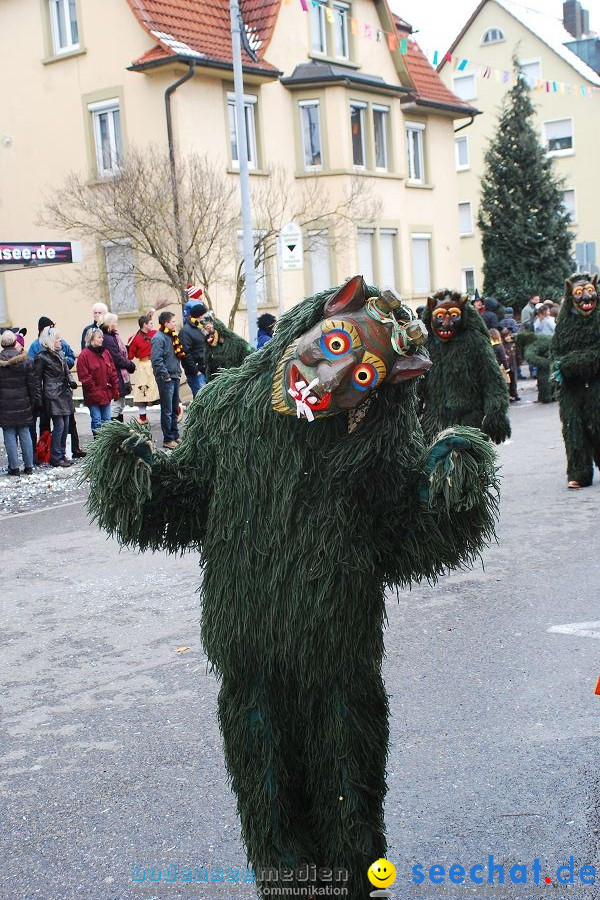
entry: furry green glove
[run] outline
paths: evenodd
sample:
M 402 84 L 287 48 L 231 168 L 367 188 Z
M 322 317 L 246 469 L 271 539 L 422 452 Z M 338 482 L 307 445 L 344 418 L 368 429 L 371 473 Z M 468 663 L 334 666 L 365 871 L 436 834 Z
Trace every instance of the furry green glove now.
M 469 510 L 481 501 L 482 493 L 490 487 L 497 488 L 496 455 L 488 439 L 479 429 L 457 426 L 441 432 L 436 441 L 428 451 L 423 470 L 419 492 L 421 500 L 431 506 L 437 506 L 440 502 L 444 504 L 447 510 Z
M 146 465 L 151 466 L 154 450 L 154 446 L 150 432 L 142 426 L 143 431 L 132 434 L 121 443 L 120 448 L 122 452 L 129 453 L 133 455 Z
M 511 428 L 509 419 L 503 406 L 498 408 L 489 410 L 484 416 L 481 427 L 483 432 L 496 444 L 501 444 L 511 436 Z

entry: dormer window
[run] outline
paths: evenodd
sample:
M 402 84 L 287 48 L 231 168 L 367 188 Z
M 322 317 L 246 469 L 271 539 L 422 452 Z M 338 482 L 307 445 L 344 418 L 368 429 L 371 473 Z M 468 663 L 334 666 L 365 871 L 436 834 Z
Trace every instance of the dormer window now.
M 481 44 L 488 44 L 500 42 L 505 40 L 504 34 L 501 29 L 497 27 L 494 27 L 487 30 L 484 34 L 482 40 Z
M 351 0 L 307 0 L 310 12 L 311 50 L 313 54 L 326 56 L 331 59 L 344 60 L 349 60 L 351 56 L 352 43 L 350 35 Z

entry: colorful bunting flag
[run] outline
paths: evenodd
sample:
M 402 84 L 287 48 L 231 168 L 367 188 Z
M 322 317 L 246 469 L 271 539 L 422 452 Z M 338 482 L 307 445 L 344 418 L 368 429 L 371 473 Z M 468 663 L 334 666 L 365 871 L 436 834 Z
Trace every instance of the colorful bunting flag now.
M 374 34 L 378 43 L 383 43 L 384 37 L 391 53 L 399 50 L 402 55 L 407 55 L 411 47 L 415 46 L 431 59 L 432 67 L 438 67 L 441 57 L 445 62 L 454 63 L 455 71 L 464 72 L 471 65 L 475 69 L 474 73 L 487 80 L 493 76 L 496 82 L 507 85 L 515 82 L 517 78 L 508 71 L 480 65 L 467 58 L 455 56 L 448 52 L 441 56 L 438 50 L 426 52 L 419 48 L 417 43 L 406 37 L 400 38 L 396 31 L 388 32 L 378 28 L 374 30 L 372 25 L 353 16 L 349 16 L 351 33 L 355 37 L 362 35 L 367 39 L 372 39 Z M 600 87 L 585 85 L 573 85 L 554 80 L 550 81 L 538 79 L 534 86 L 534 90 L 570 96 L 579 90 L 581 96 L 590 97 L 600 95 Z M 327 21 L 332 26 L 335 22 L 334 10 L 319 0 L 300 0 L 300 6 L 304 12 L 308 12 L 308 1 L 315 8 L 324 8 Z M 290 5 L 291 0 L 284 0 L 284 5 Z

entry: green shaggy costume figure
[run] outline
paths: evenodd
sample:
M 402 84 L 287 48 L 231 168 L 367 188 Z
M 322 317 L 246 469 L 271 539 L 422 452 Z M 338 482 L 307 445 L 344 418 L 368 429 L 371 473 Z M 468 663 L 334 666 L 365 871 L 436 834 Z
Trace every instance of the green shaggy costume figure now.
M 306 888 L 307 882 L 296 877 L 301 866 L 345 870 L 348 900 L 364 900 L 371 889 L 366 869 L 387 851 L 383 813 L 388 732 L 388 700 L 381 677 L 386 588 L 437 577 L 449 569 L 469 564 L 493 535 L 497 498 L 494 450 L 479 431 L 467 428 L 449 429 L 426 447 L 418 421 L 415 378 L 431 364 L 417 349 L 425 330 L 392 295 L 380 296 L 357 276 L 339 289 L 308 298 L 282 317 L 272 340 L 238 369 L 219 374 L 192 402 L 182 444 L 170 455 L 152 450 L 147 430 L 137 425 L 108 424 L 101 431 L 85 462 L 91 489 L 89 506 L 99 525 L 128 546 L 173 552 L 197 546 L 205 573 L 201 590 L 203 646 L 220 683 L 219 714 L 227 767 L 236 796 L 247 853 L 260 886 L 265 868 L 278 869 L 285 887 Z
M 240 336 L 228 328 L 219 320 L 207 315 L 202 327 L 206 342 L 205 352 L 207 381 L 211 380 L 219 370 L 239 367 L 247 356 L 255 350 Z
M 426 437 L 431 438 L 441 430 L 454 425 L 465 425 L 480 428 L 498 445 L 510 437 L 511 431 L 508 415 L 509 401 L 508 390 L 491 346 L 488 330 L 481 317 L 469 302 L 466 296 L 446 289 L 429 298 L 422 320 L 430 330 L 427 345 L 433 366 L 421 385 L 422 408 L 421 423 Z
M 594 463 L 600 468 L 600 312 L 598 308 L 597 275 L 574 274 L 566 282 L 565 298 L 558 316 L 555 334 L 552 339 L 553 372 L 552 377 L 558 385 L 558 394 L 561 422 L 567 457 L 568 487 L 574 489 L 592 485 Z
M 537 377 L 538 402 L 543 403 L 550 403 L 554 399 L 553 394 L 553 388 L 550 379 L 550 367 L 551 363 L 550 352 L 552 338 L 548 335 L 539 334 L 530 342 L 525 346 L 524 357 L 528 365 L 536 367 Z

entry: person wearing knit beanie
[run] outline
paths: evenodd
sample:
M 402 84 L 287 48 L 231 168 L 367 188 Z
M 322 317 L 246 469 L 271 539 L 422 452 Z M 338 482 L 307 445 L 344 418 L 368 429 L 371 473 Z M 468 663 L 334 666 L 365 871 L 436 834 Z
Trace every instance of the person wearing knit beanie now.
M 184 316 L 184 323 L 179 334 L 180 340 L 185 353 L 182 363 L 193 398 L 206 383 L 206 352 L 205 339 L 200 321 L 207 311 L 205 303 L 190 300 L 186 305 L 187 316 Z
M 23 349 L 17 342 L 17 335 L 12 329 L 5 329 L 0 336 L 0 427 L 2 431 L 8 462 L 8 475 L 19 476 L 21 472 L 19 465 L 19 444 L 21 451 L 25 475 L 32 475 L 34 462 L 33 444 L 31 429 L 34 420 L 32 407 L 33 383 L 33 364 Z
M 38 335 L 40 335 L 45 328 L 49 327 L 53 328 L 55 325 L 54 321 L 48 317 L 44 316 L 41 316 L 38 321 Z
M 204 303 L 197 303 L 189 308 L 189 317 L 192 318 L 197 319 L 204 315 L 207 312 L 207 308 Z
M 199 300 L 203 293 L 202 289 L 199 287 L 188 283 L 187 288 L 187 292 L 189 300 Z
M 15 333 L 8 329 L 2 333 L 0 339 L 0 343 L 3 348 L 11 347 L 15 346 L 17 341 L 17 337 Z

